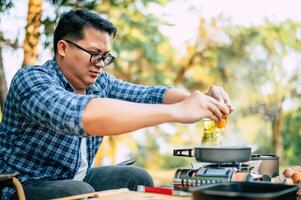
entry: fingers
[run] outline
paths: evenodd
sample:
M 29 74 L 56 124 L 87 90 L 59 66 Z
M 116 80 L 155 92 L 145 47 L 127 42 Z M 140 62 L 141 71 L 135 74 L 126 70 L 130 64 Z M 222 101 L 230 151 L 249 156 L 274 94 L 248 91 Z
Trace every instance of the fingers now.
M 223 88 L 218 86 L 211 86 L 209 89 L 208 93 L 206 94 L 212 97 L 219 102 L 221 102 L 227 105 L 228 109 L 230 109 L 230 112 L 233 111 L 233 105 L 229 97 Z
M 220 121 L 219 120 L 218 118 L 214 113 L 210 112 L 207 117 L 215 121 L 216 122 Z
M 217 122 L 221 121 L 222 120 L 224 116 L 229 114 L 229 109 L 228 107 L 223 101 L 219 102 L 214 98 L 203 93 L 199 91 L 194 91 L 190 97 L 185 100 L 187 100 L 186 102 L 189 106 L 194 104 L 199 106 L 200 111 L 195 112 L 193 112 L 197 110 L 191 110 L 190 113 L 198 113 L 199 117 L 203 118 L 206 117 L 210 118 Z M 196 107 L 192 106 L 191 108 L 197 109 Z
M 223 103 L 217 101 L 217 100 L 198 91 L 196 91 L 192 93 L 194 94 L 192 95 L 196 95 L 199 100 L 198 100 L 204 109 L 205 107 L 207 111 L 204 110 L 203 112 L 207 112 L 208 117 L 212 118 L 214 121 L 219 122 L 223 117 L 223 115 L 227 115 L 229 112 L 229 110 L 227 106 Z
M 218 122 L 222 119 L 223 115 L 221 111 L 219 110 L 217 106 L 216 106 L 210 102 L 207 106 L 209 111 L 211 112 L 212 116 L 209 118 L 211 118 L 215 121 Z
M 212 92 L 209 92 L 209 95 L 214 98 L 218 101 L 220 102 L 224 102 L 223 96 L 221 95 L 220 91 L 220 87 L 216 86 L 212 86 L 210 91 Z
M 225 91 L 222 87 L 219 87 L 220 92 L 222 97 L 223 97 L 224 102 L 229 108 L 231 113 L 233 110 L 234 110 L 233 105 L 229 97 Z
M 211 97 L 208 97 L 209 101 L 217 107 L 224 115 L 228 115 L 230 111 L 228 107 L 225 103 L 221 102 L 219 102 L 215 99 Z

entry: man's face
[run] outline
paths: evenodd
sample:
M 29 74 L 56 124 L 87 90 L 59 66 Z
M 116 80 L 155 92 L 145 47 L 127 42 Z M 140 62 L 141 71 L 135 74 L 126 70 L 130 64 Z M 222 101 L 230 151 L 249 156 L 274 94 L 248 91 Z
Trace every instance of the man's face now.
M 68 42 L 65 59 L 66 68 L 65 69 L 68 75 L 72 85 L 77 88 L 86 88 L 90 85 L 94 83 L 99 75 L 101 74 L 102 70 L 105 65 L 103 60 L 96 64 L 91 64 L 90 61 L 91 55 L 83 50 L 74 45 L 77 45 L 91 52 L 99 54 L 105 54 L 109 52 L 110 48 L 110 39 L 109 34 L 103 31 L 100 31 L 91 27 L 86 27 L 83 31 L 84 38 L 80 40 L 76 41 L 72 41 L 72 43 Z

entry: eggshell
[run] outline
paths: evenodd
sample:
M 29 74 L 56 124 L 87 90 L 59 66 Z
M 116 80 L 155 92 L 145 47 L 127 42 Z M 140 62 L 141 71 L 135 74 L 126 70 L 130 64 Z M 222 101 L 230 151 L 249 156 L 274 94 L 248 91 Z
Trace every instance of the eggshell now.
M 291 177 L 294 183 L 295 184 L 299 184 L 297 183 L 301 182 L 301 172 L 295 172 Z
M 233 175 L 231 180 L 234 181 L 246 181 L 248 174 L 249 173 L 241 172 L 237 172 L 234 174 Z
M 301 166 L 294 166 L 292 167 L 291 168 L 296 172 L 301 172 Z
M 283 171 L 283 175 L 287 178 L 290 178 L 295 172 L 292 168 L 287 168 Z

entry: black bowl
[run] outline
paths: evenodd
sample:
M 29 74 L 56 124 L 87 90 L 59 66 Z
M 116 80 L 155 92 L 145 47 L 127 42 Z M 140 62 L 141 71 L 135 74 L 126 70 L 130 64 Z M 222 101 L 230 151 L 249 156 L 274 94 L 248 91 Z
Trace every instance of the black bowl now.
M 199 187 L 191 188 L 191 192 L 193 193 L 193 200 L 230 200 L 234 199 L 247 200 L 296 200 L 297 195 L 298 187 L 293 185 L 278 184 L 257 182 L 227 182 L 229 183 L 224 183 L 205 186 Z

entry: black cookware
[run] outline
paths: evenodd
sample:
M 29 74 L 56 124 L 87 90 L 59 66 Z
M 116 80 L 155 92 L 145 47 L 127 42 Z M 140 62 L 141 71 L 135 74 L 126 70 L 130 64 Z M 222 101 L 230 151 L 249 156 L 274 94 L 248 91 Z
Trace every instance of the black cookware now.
M 296 200 L 298 187 L 293 185 L 277 184 L 273 183 L 249 182 L 229 182 L 225 183 L 203 186 L 190 189 L 193 193 L 193 200 L 230 200 L 234 199 L 245 200 Z
M 245 146 L 223 146 L 219 147 L 196 147 L 192 149 L 176 149 L 172 152 L 174 156 L 195 157 L 197 161 L 202 162 L 224 163 L 233 163 L 233 162 L 237 163 L 249 161 L 251 157 L 251 147 Z

